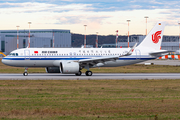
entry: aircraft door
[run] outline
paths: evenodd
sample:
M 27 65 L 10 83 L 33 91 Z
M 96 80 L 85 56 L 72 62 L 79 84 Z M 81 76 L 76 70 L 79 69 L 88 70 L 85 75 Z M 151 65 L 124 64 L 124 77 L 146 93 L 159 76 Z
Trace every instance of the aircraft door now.
M 30 50 L 24 50 L 25 60 L 30 60 Z
M 141 51 L 138 49 L 135 50 L 136 54 L 136 59 L 141 59 Z

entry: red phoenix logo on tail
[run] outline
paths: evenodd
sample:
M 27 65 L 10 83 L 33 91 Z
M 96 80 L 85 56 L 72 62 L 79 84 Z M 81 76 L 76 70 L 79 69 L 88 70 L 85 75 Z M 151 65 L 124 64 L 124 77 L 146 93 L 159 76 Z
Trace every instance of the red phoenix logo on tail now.
M 160 35 L 162 31 L 158 31 L 154 34 L 152 34 L 152 39 L 153 43 L 157 44 L 159 41 L 160 38 L 161 40 L 161 36 Z

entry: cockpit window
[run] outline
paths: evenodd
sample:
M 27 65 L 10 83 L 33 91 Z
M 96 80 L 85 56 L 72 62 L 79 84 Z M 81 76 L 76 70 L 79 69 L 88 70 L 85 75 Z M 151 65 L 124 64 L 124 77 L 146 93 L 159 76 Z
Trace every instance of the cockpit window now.
M 18 56 L 18 53 L 10 53 L 9 56 Z

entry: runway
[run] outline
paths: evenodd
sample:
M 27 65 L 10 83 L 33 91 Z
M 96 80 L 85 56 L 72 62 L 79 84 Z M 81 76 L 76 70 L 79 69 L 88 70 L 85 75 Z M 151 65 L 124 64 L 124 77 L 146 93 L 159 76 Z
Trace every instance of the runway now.
M 91 76 L 85 76 L 83 73 L 82 76 L 75 76 L 74 74 L 70 75 L 62 74 L 46 74 L 48 73 L 40 74 L 35 74 L 31 73 L 27 76 L 23 76 L 22 74 L 0 74 L 0 80 L 98 80 L 109 79 L 113 79 L 124 80 L 122 79 L 129 80 L 142 80 L 159 79 L 180 79 L 180 73 L 95 73 Z

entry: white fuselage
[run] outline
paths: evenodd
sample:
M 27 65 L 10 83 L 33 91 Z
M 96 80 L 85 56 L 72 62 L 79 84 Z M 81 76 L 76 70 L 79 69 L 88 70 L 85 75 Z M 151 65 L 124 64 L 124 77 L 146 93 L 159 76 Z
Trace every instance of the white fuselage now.
M 84 59 L 91 59 L 103 57 L 120 56 L 126 53 L 131 49 L 129 48 L 26 48 L 22 49 L 18 49 L 13 51 L 9 55 L 2 59 L 2 62 L 7 65 L 18 67 L 55 67 L 59 66 L 59 63 L 65 61 L 78 61 Z M 128 65 L 138 63 L 146 60 L 155 59 L 155 57 L 149 55 L 144 53 L 138 49 L 136 48 L 133 53 L 129 56 L 119 57 L 119 59 L 114 61 L 108 61 L 102 64 L 98 64 L 92 67 L 112 67 Z

